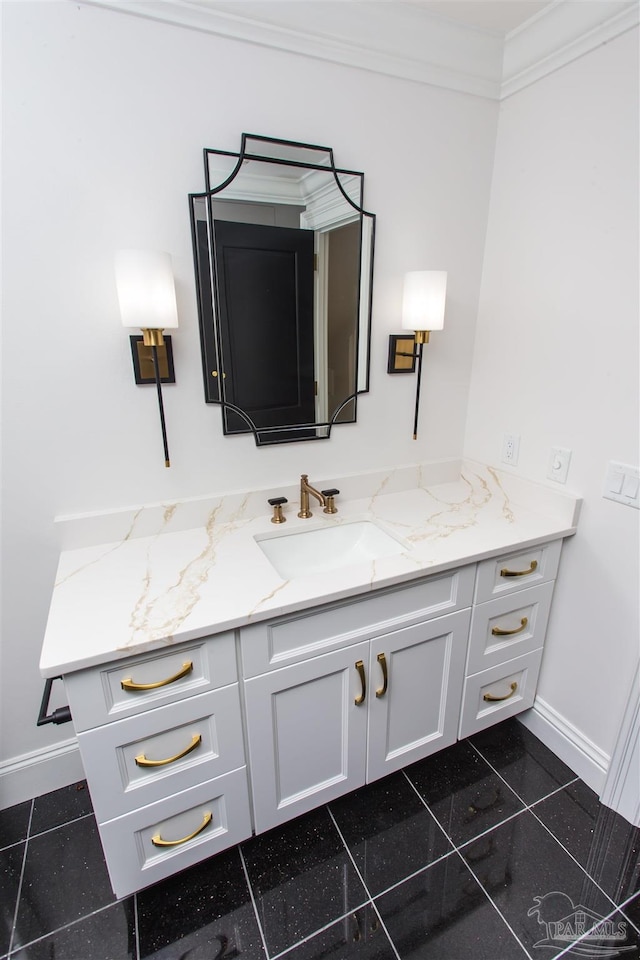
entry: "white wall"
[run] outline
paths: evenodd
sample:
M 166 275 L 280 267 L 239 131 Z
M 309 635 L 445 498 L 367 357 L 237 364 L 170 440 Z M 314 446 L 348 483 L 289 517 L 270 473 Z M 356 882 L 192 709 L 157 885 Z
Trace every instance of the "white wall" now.
M 3 443 L 4 577 L 0 727 L 0 768 L 70 737 L 70 727 L 34 727 L 42 686 L 37 666 L 58 553 L 52 521 L 58 515 L 292 482 L 304 470 L 317 482 L 357 471 L 461 455 L 497 118 L 497 105 L 486 100 L 59 0 L 2 4 L 4 56 Z M 203 403 L 187 194 L 203 188 L 202 147 L 237 149 L 243 131 L 333 146 L 339 165 L 365 171 L 365 205 L 377 214 L 371 391 L 359 404 L 357 425 L 336 428 L 329 442 L 257 450 L 250 438 L 223 438 L 219 411 Z M 178 383 L 164 392 L 172 468 L 164 469 L 154 391 L 134 385 L 127 335 L 120 326 L 112 269 L 114 250 L 131 246 L 170 250 L 176 270 L 181 326 L 173 338 Z M 449 269 L 447 330 L 430 345 L 426 362 L 419 441 L 411 441 L 414 379 L 386 375 L 387 333 L 398 332 L 402 273 L 420 267 Z
M 634 29 L 506 100 L 501 106 L 484 270 L 464 449 L 470 457 L 497 463 L 504 431 L 521 434 L 520 457 L 515 472 L 545 483 L 551 445 L 573 450 L 567 487 L 585 498 L 577 536 L 565 546 L 538 693 L 544 710 L 576 737 L 595 762 L 607 765 L 639 652 L 638 511 L 601 498 L 607 460 L 639 465 L 638 300 L 638 31 Z

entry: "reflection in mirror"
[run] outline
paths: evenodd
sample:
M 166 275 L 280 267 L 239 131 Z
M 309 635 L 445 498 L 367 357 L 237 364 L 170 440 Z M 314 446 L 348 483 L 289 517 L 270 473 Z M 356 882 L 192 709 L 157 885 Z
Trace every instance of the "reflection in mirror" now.
M 222 405 L 224 434 L 253 433 L 257 445 L 329 437 L 333 424 L 355 422 L 357 395 L 369 390 L 371 291 L 375 216 L 363 210 L 363 174 L 335 168 L 332 149 L 243 134 L 240 153 L 205 149 L 205 192 L 190 195 L 190 204 L 206 401 Z

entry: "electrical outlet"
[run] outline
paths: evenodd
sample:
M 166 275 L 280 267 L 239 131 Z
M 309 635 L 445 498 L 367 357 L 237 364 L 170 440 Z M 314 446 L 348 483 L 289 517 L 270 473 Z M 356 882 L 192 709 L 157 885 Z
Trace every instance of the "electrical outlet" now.
M 550 458 L 547 477 L 555 481 L 561 483 L 566 483 L 572 450 L 563 448 L 552 448 Z
M 509 433 L 505 433 L 503 437 L 502 454 L 502 462 L 512 465 L 516 465 L 518 460 L 520 436 Z

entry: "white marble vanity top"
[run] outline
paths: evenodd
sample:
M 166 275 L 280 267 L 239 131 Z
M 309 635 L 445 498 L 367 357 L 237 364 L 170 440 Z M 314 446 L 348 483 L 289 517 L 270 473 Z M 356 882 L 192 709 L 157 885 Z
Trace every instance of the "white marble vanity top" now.
M 40 662 L 41 675 L 49 677 L 240 626 L 311 606 L 361 594 L 506 552 L 575 533 L 580 499 L 478 463 L 445 463 L 353 478 L 331 478 L 315 487 L 339 485 L 338 514 L 326 515 L 312 499 L 313 518 L 299 520 L 297 487 L 144 508 L 97 518 L 83 524 L 76 519 L 64 521 L 76 543 L 89 539 L 82 529 L 119 532 L 111 541 L 66 549 L 61 553 Z M 394 555 L 325 572 L 282 580 L 258 546 L 254 537 L 277 536 L 369 518 L 402 542 L 405 549 Z M 266 498 L 282 494 L 289 497 L 284 525 L 272 525 Z

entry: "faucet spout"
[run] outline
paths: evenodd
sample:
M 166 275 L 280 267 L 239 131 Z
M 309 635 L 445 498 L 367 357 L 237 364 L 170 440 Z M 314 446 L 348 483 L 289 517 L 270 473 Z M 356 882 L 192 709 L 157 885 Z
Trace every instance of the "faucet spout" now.
M 308 483 L 308 475 L 302 473 L 300 485 L 300 510 L 298 514 L 298 518 L 308 518 L 312 516 L 309 506 L 309 496 L 310 494 L 317 499 L 318 503 L 323 507 L 327 507 L 327 501 L 324 495 Z

